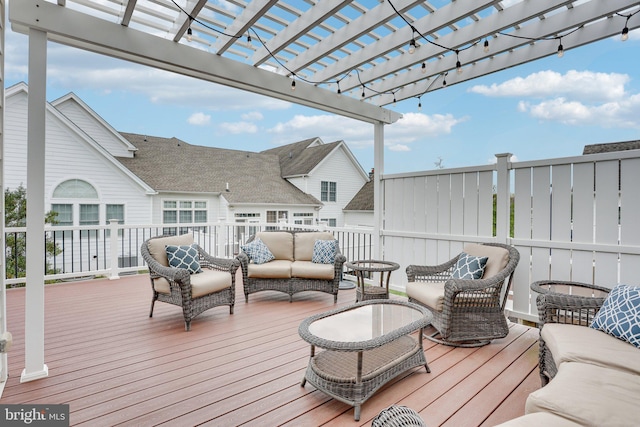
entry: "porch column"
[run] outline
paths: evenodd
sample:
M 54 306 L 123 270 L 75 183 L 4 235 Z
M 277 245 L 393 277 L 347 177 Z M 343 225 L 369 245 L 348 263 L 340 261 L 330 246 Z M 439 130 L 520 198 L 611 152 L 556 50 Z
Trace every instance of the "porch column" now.
M 496 241 L 499 243 L 507 244 L 510 236 L 510 185 L 509 164 L 512 154 L 510 153 L 495 154 L 497 161 L 497 176 L 496 207 Z
M 383 197 L 384 191 L 381 179 L 384 169 L 384 125 L 381 121 L 374 124 L 374 211 L 373 244 L 373 258 L 383 260 L 383 238 L 382 234 L 384 217 L 383 212 Z
M 44 195 L 45 181 L 45 138 L 47 37 L 45 32 L 29 29 L 28 91 L 27 170 L 26 263 L 25 342 L 25 367 L 21 376 L 21 382 L 30 381 L 48 376 L 48 368 L 44 361 L 44 278 L 45 261 L 44 257 L 45 243 L 44 233 L 45 217 Z

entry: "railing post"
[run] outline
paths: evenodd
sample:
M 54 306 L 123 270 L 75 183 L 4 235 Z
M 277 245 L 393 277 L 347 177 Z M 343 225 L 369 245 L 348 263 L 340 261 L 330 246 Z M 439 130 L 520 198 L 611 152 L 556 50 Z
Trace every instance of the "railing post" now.
M 120 279 L 119 273 L 118 258 L 119 253 L 118 242 L 119 221 L 116 219 L 109 219 L 109 226 L 110 238 L 109 242 L 110 246 L 110 274 L 109 279 L 111 280 Z
M 510 236 L 510 183 L 509 164 L 512 153 L 503 153 L 501 154 L 496 154 L 497 162 L 497 176 L 496 199 L 496 239 L 498 243 L 507 243 Z

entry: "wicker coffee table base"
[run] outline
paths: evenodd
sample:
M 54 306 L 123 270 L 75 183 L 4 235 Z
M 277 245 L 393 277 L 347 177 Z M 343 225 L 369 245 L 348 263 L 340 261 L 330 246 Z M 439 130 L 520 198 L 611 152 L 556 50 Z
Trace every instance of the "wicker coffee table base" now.
M 414 367 L 423 366 L 430 372 L 422 346 L 413 338 L 407 335 L 372 350 L 356 352 L 325 350 L 312 357 L 301 385 L 304 386 L 307 381 L 320 390 L 334 398 L 350 405 L 354 406 L 354 418 L 357 422 L 360 418 L 360 406 L 382 386 L 400 374 Z M 360 379 L 358 377 L 358 367 L 360 363 L 361 367 Z

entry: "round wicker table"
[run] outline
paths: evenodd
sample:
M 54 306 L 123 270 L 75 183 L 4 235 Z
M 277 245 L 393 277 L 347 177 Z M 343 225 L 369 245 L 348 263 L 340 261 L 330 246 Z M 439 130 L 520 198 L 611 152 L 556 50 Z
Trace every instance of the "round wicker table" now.
M 409 369 L 419 366 L 424 366 L 427 372 L 430 372 L 424 353 L 422 342 L 422 329 L 430 324 L 432 316 L 428 309 L 409 302 L 392 300 L 374 300 L 361 302 L 307 318 L 299 325 L 299 335 L 311 345 L 310 358 L 306 372 L 301 384 L 303 388 L 307 381 L 319 390 L 340 401 L 354 406 L 354 418 L 357 422 L 360 417 L 360 406 L 380 388 L 386 383 Z M 417 339 L 409 335 L 415 331 L 419 331 Z M 324 349 L 316 354 L 316 347 Z
M 399 264 L 391 261 L 367 260 L 360 260 L 346 263 L 347 268 L 354 271 L 357 279 L 356 302 L 377 299 L 385 299 L 389 298 L 389 283 L 391 272 L 399 269 Z M 380 273 L 379 281 L 379 285 L 365 286 L 365 278 L 370 278 L 373 273 Z

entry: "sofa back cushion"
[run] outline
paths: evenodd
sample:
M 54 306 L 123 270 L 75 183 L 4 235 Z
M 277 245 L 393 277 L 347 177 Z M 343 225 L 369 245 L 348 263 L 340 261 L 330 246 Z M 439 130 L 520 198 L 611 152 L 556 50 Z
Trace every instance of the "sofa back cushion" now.
M 169 265 L 168 259 L 166 251 L 166 246 L 170 245 L 181 246 L 183 245 L 188 246 L 194 243 L 193 236 L 192 234 L 185 234 L 181 235 L 150 239 L 148 242 L 148 248 L 151 256 L 162 265 L 168 267 Z
M 276 260 L 283 260 L 294 261 L 294 241 L 293 234 L 288 232 L 274 231 L 276 232 L 268 232 L 257 232 L 256 237 L 260 238 L 266 245 L 274 256 Z
M 315 240 L 334 240 L 334 236 L 328 232 L 297 232 L 295 235 L 295 251 L 294 249 L 295 260 L 300 261 L 311 261 L 313 256 Z
M 509 253 L 505 248 L 500 247 L 471 243 L 466 245 L 465 244 L 463 251 L 470 255 L 478 257 L 488 257 L 482 278 L 488 278 L 496 275 L 507 266 L 509 259 Z

